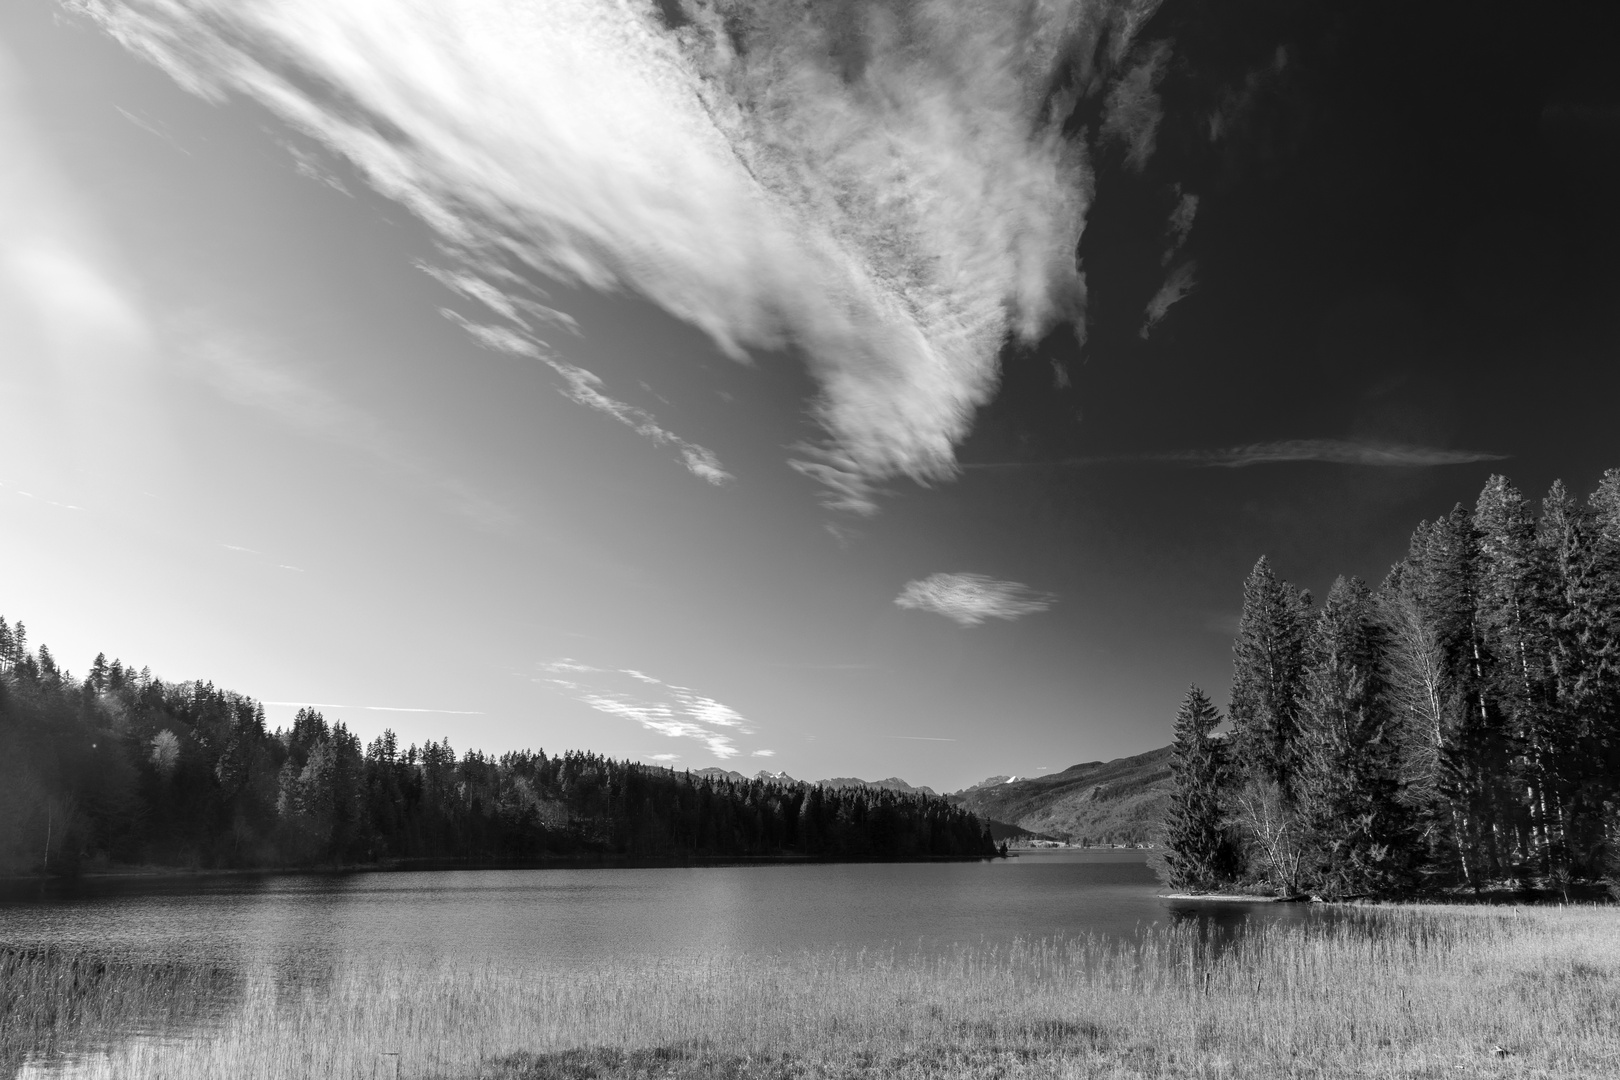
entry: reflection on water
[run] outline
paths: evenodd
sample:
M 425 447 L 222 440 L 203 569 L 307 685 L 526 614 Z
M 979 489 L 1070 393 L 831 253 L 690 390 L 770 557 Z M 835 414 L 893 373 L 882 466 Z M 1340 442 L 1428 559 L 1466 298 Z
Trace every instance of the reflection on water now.
M 308 971 L 354 956 L 405 954 L 423 958 L 568 966 L 618 958 L 900 945 L 920 948 L 1095 933 L 1130 937 L 1149 924 L 1191 918 L 1227 929 L 1256 918 L 1290 920 L 1314 917 L 1308 906 L 1167 902 L 1142 853 L 1053 851 L 983 862 L 878 864 L 798 864 L 640 869 L 559 869 L 392 872 L 154 880 L 105 880 L 0 898 L 0 944 L 82 946 L 102 954 Z

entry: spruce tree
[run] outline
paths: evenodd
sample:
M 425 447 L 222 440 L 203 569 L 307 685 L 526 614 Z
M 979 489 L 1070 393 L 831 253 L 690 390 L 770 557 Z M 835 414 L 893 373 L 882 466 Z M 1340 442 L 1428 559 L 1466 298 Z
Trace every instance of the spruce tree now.
M 1172 791 L 1163 829 L 1165 852 L 1161 871 L 1169 886 L 1196 892 L 1209 892 L 1230 882 L 1237 870 L 1234 844 L 1225 821 L 1223 790 L 1230 778 L 1224 741 L 1213 736 L 1222 718 L 1201 689 L 1193 685 L 1184 696 L 1175 719 L 1171 767 Z
M 1300 733 L 1295 784 L 1309 853 L 1306 871 L 1315 890 L 1331 896 L 1392 893 L 1406 884 L 1411 860 L 1409 816 L 1400 798 L 1400 759 L 1384 677 L 1386 642 L 1383 627 L 1375 620 L 1370 592 L 1361 581 L 1338 578 L 1315 620 L 1310 639 L 1300 705 Z
M 1292 798 L 1298 703 L 1304 659 L 1305 621 L 1310 603 L 1309 593 L 1296 593 L 1288 583 L 1277 577 L 1265 556 L 1260 558 L 1245 582 L 1242 613 L 1234 646 L 1234 666 L 1230 709 L 1234 762 L 1246 778 L 1276 783 L 1286 801 Z

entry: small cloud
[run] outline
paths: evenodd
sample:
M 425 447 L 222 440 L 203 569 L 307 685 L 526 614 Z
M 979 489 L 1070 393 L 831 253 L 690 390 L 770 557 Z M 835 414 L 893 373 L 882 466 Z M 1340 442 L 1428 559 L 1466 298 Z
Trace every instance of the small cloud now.
M 1164 115 L 1157 88 L 1164 75 L 1171 52 L 1170 41 L 1160 40 L 1145 47 L 1140 61 L 1119 80 L 1106 98 L 1101 134 L 1104 140 L 1122 142 L 1126 147 L 1125 164 L 1138 173 L 1144 168 L 1155 150 L 1157 128 Z
M 263 553 L 260 551 L 242 546 L 229 544 L 220 545 L 227 550 L 238 552 L 258 555 Z
M 1167 314 L 1169 309 L 1191 292 L 1196 283 L 1196 261 L 1190 260 L 1179 265 L 1169 275 L 1158 291 L 1150 300 L 1146 308 L 1144 322 L 1138 333 L 1145 340 Z
M 323 166 L 319 159 L 313 154 L 288 142 L 286 148 L 294 163 L 294 169 L 299 175 L 323 184 L 352 199 L 352 194 L 339 178 Z
M 869 474 L 853 457 L 834 448 L 801 445 L 796 448 L 804 457 L 788 459 L 791 468 L 825 488 L 820 500 L 822 507 L 867 518 L 878 512 L 877 496 L 883 493 L 874 484 Z M 843 542 L 843 535 L 829 526 L 834 536 Z
M 775 756 L 776 751 L 768 749 L 754 750 L 750 755 L 752 757 L 766 758 Z
M 449 309 L 441 309 L 443 314 L 459 325 L 480 345 L 491 350 L 538 359 L 561 376 L 566 386 L 558 391 L 571 400 L 613 418 L 656 444 L 676 448 L 689 472 L 714 486 L 721 486 L 736 478 L 725 470 L 714 453 L 663 428 L 651 413 L 608 396 L 602 392 L 603 381 L 592 372 L 559 359 L 540 341 L 505 327 L 474 324 Z
M 1166 226 L 1167 247 L 1161 258 L 1161 265 L 1167 265 L 1185 243 L 1192 227 L 1199 204 L 1199 198 L 1196 194 L 1182 193 L 1176 206 L 1169 217 Z
M 307 571 L 302 568 L 288 564 L 278 564 L 277 568 L 293 572 L 303 573 Z
M 665 763 L 674 762 L 680 760 L 680 755 L 669 753 L 647 755 L 647 760 Z
M 754 728 L 742 714 L 719 701 L 682 686 L 670 684 L 636 669 L 607 669 L 591 667 L 566 657 L 538 665 L 546 676 L 536 680 L 601 713 L 629 721 L 665 737 L 698 741 L 715 757 L 725 761 L 744 752 L 736 743 L 736 738 L 754 734 Z
M 1054 595 L 1038 592 L 1018 582 L 996 580 L 985 575 L 968 573 L 937 573 L 924 579 L 909 582 L 894 602 L 902 608 L 931 611 L 950 618 L 965 627 L 977 626 L 990 618 L 1012 620 L 1048 609 L 1056 599 Z

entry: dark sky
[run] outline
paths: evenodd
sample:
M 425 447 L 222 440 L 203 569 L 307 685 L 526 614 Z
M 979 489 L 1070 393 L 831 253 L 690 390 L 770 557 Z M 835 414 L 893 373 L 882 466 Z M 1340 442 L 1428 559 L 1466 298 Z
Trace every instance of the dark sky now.
M 80 671 L 101 648 L 175 679 L 202 676 L 268 700 L 273 723 L 308 701 L 359 729 L 488 749 L 583 747 L 682 766 L 783 769 L 797 776 L 898 775 L 942 789 L 1158 747 L 1188 681 L 1224 697 L 1242 577 L 1260 554 L 1318 594 L 1341 572 L 1379 580 L 1417 523 L 1472 500 L 1493 471 L 1537 498 L 1557 476 L 1583 493 L 1620 458 L 1619 79 L 1613 22 L 1602 5 L 1274 3 L 609 6 L 594 0 L 474 0 L 383 16 L 346 0 L 290 0 L 205 18 L 203 1 L 109 0 L 94 18 L 47 0 L 21 0 L 0 15 L 0 432 L 0 609 Z

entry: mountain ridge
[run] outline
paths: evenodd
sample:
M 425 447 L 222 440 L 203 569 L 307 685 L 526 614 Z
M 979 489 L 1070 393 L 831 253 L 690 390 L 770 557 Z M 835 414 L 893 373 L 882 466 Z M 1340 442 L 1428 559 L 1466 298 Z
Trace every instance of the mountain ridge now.
M 1071 843 L 1102 844 L 1140 844 L 1153 842 L 1169 800 L 1171 747 L 1166 746 L 1141 754 L 1104 761 L 1083 762 L 1056 773 L 1033 777 L 994 777 L 946 797 L 984 819 L 1045 836 L 1059 837 Z
M 978 783 L 943 796 L 948 802 L 974 812 L 990 826 L 997 840 L 1026 838 L 1057 839 L 1076 844 L 1142 844 L 1154 842 L 1169 799 L 1171 747 L 1166 746 L 1140 754 L 1105 761 L 1093 760 L 1072 765 L 1062 771 L 1033 776 L 993 775 Z M 783 772 L 760 772 L 753 778 L 732 770 L 711 767 L 693 771 L 693 775 L 742 782 L 760 780 L 836 788 L 866 788 L 941 797 L 932 788 L 912 785 L 898 776 L 874 781 L 842 776 L 816 781 L 798 781 Z

